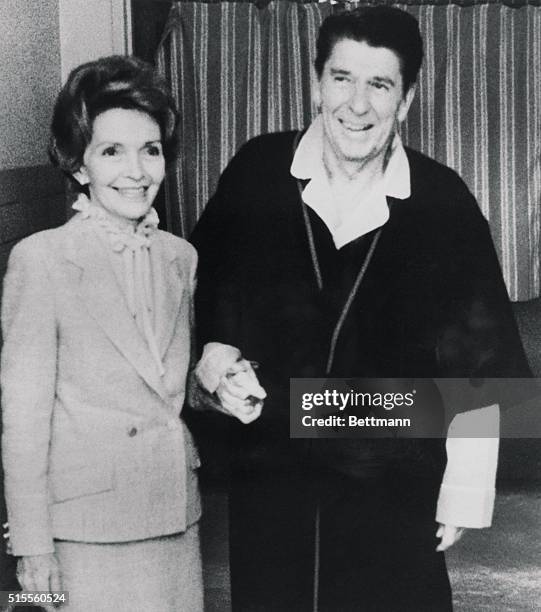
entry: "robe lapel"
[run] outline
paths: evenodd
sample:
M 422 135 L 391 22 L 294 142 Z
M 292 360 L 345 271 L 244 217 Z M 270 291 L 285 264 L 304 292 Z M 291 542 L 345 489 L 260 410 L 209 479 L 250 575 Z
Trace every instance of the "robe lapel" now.
M 165 399 L 167 394 L 145 341 L 128 309 L 125 298 L 116 278 L 107 253 L 99 238 L 88 227 L 79 227 L 77 234 L 73 236 L 66 251 L 66 259 L 81 270 L 77 290 L 82 303 L 90 315 L 103 330 L 110 340 L 132 365 L 149 386 Z

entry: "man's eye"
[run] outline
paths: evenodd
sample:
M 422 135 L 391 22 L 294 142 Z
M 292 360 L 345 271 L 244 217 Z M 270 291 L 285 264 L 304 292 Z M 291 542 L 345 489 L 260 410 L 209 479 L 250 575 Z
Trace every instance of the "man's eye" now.
M 108 157 L 117 155 L 118 151 L 118 148 L 114 146 L 108 146 L 110 147 L 106 147 L 102 152 L 102 155 Z
M 334 77 L 334 81 L 337 82 L 341 83 L 348 82 L 349 80 L 349 78 L 345 76 L 341 75 L 337 75 Z
M 388 90 L 388 86 L 387 84 L 382 82 L 376 81 L 377 82 L 373 82 L 372 85 L 373 87 L 379 90 Z

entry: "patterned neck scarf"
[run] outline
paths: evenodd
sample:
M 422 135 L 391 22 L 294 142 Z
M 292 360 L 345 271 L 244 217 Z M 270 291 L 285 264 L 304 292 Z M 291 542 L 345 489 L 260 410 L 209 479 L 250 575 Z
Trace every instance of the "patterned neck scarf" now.
M 85 194 L 81 194 L 73 205 L 73 209 L 79 212 L 83 219 L 90 219 L 104 230 L 114 252 L 119 254 L 122 258 L 123 262 L 125 292 L 129 310 L 146 341 L 158 369 L 159 375 L 163 376 L 165 372 L 158 347 L 153 321 L 153 297 L 150 258 L 150 250 L 153 236 L 157 230 L 159 219 L 155 209 L 151 208 L 136 226 L 121 223 L 99 206 L 92 203 Z

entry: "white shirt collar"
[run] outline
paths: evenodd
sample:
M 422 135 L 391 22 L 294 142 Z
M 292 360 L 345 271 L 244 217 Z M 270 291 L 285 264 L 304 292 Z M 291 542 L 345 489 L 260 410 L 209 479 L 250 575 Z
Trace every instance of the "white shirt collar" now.
M 392 152 L 382 179 L 374 187 L 369 206 L 362 205 L 347 207 L 351 210 L 340 219 L 334 203 L 327 173 L 323 161 L 323 121 L 319 115 L 310 126 L 299 142 L 290 169 L 291 174 L 296 178 L 309 181 L 302 193 L 303 201 L 315 211 L 325 223 L 332 235 L 336 247 L 340 248 L 349 242 L 383 225 L 389 219 L 389 211 L 386 196 L 406 200 L 411 195 L 410 171 L 409 163 L 399 135 L 395 136 L 392 147 Z

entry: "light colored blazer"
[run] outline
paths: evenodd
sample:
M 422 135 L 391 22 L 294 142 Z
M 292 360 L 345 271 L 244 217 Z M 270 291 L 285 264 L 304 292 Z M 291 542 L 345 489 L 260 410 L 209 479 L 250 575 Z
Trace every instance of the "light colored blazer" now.
M 183 531 L 200 517 L 200 505 L 195 469 L 200 464 L 191 436 L 179 417 L 185 395 L 186 378 L 190 360 L 190 333 L 197 252 L 186 241 L 161 231 L 154 236 L 150 254 L 156 297 L 156 333 L 166 375 L 160 377 L 148 347 L 129 312 L 108 253 L 89 222 L 78 215 L 62 227 L 35 234 L 14 246 L 5 279 L 2 315 L 4 342 L 1 369 L 3 412 L 2 449 L 11 544 L 15 555 L 39 554 L 54 551 L 54 538 L 92 542 L 129 541 Z

